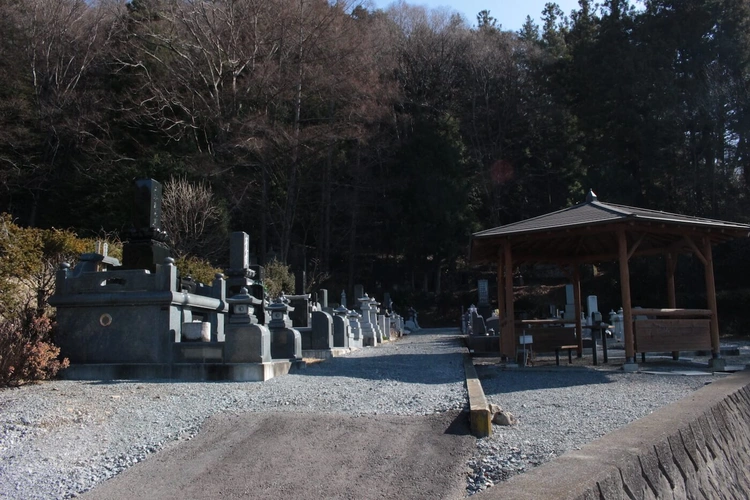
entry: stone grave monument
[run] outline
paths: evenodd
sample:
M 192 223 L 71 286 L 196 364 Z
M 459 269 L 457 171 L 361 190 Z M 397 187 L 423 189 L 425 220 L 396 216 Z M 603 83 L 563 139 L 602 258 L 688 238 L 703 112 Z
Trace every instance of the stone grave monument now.
M 363 345 L 366 346 L 377 346 L 378 344 L 376 326 L 373 324 L 372 317 L 371 301 L 369 296 L 366 294 L 357 300 L 360 302 L 360 309 L 362 317 L 360 320 Z
M 312 314 L 312 326 L 311 349 L 316 350 L 322 350 L 331 349 L 334 347 L 333 338 L 333 320 L 330 314 L 324 311 L 314 311 Z
M 233 232 L 230 237 L 230 266 L 225 271 L 227 286 L 227 294 L 231 296 L 239 293 L 241 289 L 245 288 L 251 296 L 258 300 L 252 304 L 254 311 L 253 317 L 258 324 L 265 324 L 266 320 L 264 307 L 265 299 L 265 292 L 262 283 L 262 267 L 250 265 L 250 246 L 249 235 L 244 232 Z
M 160 183 L 152 179 L 135 180 L 134 201 L 131 214 L 131 226 L 125 235 L 126 241 L 123 246 L 122 269 L 146 269 L 153 273 L 157 271 L 155 266 L 163 264 L 170 255 L 167 234 L 161 230 L 161 211 L 162 187 Z
M 333 323 L 333 344 L 334 348 L 353 348 L 353 335 L 347 315 L 349 311 L 345 307 L 340 305 L 339 307 L 334 310 Z
M 350 347 L 355 348 L 360 348 L 364 347 L 361 326 L 361 321 L 362 315 L 355 311 L 356 310 L 352 310 L 347 313 L 347 316 L 352 334 L 352 338 L 351 342 Z
M 227 299 L 230 307 L 228 324 L 226 325 L 225 340 L 225 352 L 224 361 L 230 363 L 271 363 L 271 333 L 264 325 L 259 325 L 254 314 L 255 307 L 262 302 L 250 295 L 246 288 L 242 288 L 239 293 Z
M 140 379 L 231 380 L 263 380 L 288 372 L 299 357 L 298 334 L 278 330 L 275 337 L 257 322 L 253 308 L 257 311 L 262 302 L 248 293 L 246 286 L 257 286 L 247 262 L 247 238 L 233 236 L 234 257 L 230 257 L 230 276 L 240 288 L 227 300 L 227 283 L 219 273 L 211 285 L 180 281 L 173 258 L 162 259 L 166 237 L 160 230 L 160 186 L 155 180 L 136 181 L 134 220 L 147 225 L 127 233 L 134 238 L 125 243 L 124 259 L 129 265 L 118 266 L 117 260 L 98 254 L 85 254 L 73 270 L 64 262 L 57 271 L 55 292 L 49 302 L 57 308 L 58 333 L 56 339 L 62 355 L 70 359 L 72 365 L 61 373 L 64 378 L 105 380 L 125 378 Z M 272 360 L 274 339 L 280 344 L 275 350 L 282 359 Z
M 477 307 L 478 313 L 482 318 L 488 318 L 491 314 L 491 309 L 489 295 L 489 283 L 487 279 L 481 279 L 477 281 L 478 297 Z

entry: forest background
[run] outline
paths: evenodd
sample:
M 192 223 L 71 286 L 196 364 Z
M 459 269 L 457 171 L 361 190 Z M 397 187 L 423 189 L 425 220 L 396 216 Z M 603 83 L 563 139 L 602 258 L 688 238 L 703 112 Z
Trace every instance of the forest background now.
M 750 223 L 750 2 L 743 0 L 678 0 L 579 2 L 579 9 L 566 16 L 555 4 L 547 4 L 538 26 L 530 18 L 519 32 L 502 31 L 488 9 L 471 23 L 456 13 L 397 3 L 382 11 L 347 1 L 303 0 L 6 0 L 0 3 L 0 211 L 20 227 L 69 229 L 84 237 L 116 237 L 129 228 L 134 178 L 153 178 L 163 183 L 180 179 L 209 193 L 212 218 L 192 246 L 175 249 L 208 261 L 220 269 L 228 267 L 228 232 L 246 231 L 260 263 L 278 260 L 307 277 L 306 290 L 327 287 L 334 298 L 358 282 L 378 297 L 389 291 L 398 307 L 431 308 L 432 317 L 458 319 L 458 309 L 476 300 L 476 279 L 494 272 L 466 267 L 470 233 L 581 203 L 591 187 L 603 201 Z M 715 251 L 722 326 L 744 332 L 740 316 L 750 299 L 750 243 L 741 240 Z M 653 261 L 634 263 L 634 301 L 660 306 L 663 270 Z M 701 265 L 688 258 L 680 268 L 680 305 L 704 307 Z M 606 263 L 589 271 L 583 294 L 619 292 L 617 273 L 609 273 Z M 533 270 L 521 270 L 528 284 L 539 278 Z M 554 273 L 543 276 L 548 283 L 562 278 Z M 613 298 L 602 309 L 619 306 Z

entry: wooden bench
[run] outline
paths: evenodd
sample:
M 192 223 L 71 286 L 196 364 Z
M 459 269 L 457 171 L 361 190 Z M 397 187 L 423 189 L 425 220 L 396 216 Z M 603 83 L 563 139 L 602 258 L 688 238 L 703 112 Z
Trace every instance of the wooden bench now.
M 532 349 L 534 353 L 549 352 L 555 352 L 556 358 L 556 364 L 560 365 L 560 351 L 564 350 L 568 350 L 569 363 L 572 363 L 572 351 L 578 349 L 578 345 L 574 327 L 525 327 L 522 334 L 532 336 Z

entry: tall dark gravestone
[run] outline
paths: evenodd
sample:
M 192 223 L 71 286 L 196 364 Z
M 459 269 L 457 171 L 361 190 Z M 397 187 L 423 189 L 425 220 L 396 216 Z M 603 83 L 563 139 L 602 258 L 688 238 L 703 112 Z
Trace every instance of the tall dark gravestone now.
M 141 179 L 135 181 L 135 195 L 131 221 L 132 227 L 126 232 L 127 240 L 123 246 L 122 269 L 149 269 L 153 274 L 156 270 L 156 264 L 161 265 L 170 254 L 167 234 L 161 230 L 161 218 L 162 188 L 160 183 L 152 179 Z

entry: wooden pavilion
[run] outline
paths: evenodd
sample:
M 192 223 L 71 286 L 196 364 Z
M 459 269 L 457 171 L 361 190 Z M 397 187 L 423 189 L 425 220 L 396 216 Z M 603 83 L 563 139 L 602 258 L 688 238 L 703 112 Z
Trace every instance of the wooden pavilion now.
M 580 265 L 619 260 L 626 358 L 626 367 L 635 368 L 636 338 L 634 327 L 638 330 L 638 352 L 652 351 L 667 344 L 674 353 L 704 345 L 711 348 L 714 367 L 721 368 L 719 336 L 712 250 L 712 245 L 750 236 L 750 225 L 688 216 L 601 202 L 591 190 L 584 202 L 556 212 L 475 233 L 471 237 L 470 264 L 497 263 L 498 307 L 500 318 L 500 351 L 503 356 L 513 356 L 516 350 L 516 323 L 514 315 L 513 268 L 521 264 L 552 263 L 568 270 L 573 283 L 576 327 L 580 355 L 582 348 Z M 665 255 L 666 259 L 666 288 L 669 309 L 637 309 L 638 317 L 662 318 L 634 325 L 631 301 L 629 260 L 635 256 Z M 674 278 L 677 256 L 685 253 L 694 255 L 704 264 L 707 307 L 703 310 L 677 309 Z

